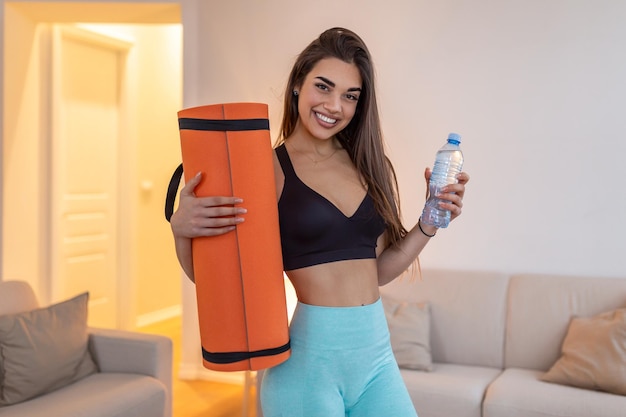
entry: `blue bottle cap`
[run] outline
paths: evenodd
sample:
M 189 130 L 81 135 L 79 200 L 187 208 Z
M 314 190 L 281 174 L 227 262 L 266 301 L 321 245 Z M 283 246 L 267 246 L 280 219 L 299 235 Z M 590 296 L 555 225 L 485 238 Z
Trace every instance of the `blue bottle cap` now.
M 448 140 L 448 142 L 450 142 L 454 144 L 460 144 L 461 140 L 461 136 L 459 134 L 455 133 L 449 133 Z

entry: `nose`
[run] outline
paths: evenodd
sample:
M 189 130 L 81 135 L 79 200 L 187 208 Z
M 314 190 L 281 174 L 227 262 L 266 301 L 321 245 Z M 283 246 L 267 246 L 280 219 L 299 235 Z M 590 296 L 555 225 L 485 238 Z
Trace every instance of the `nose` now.
M 328 112 L 333 113 L 337 113 L 341 111 L 341 98 L 339 94 L 330 94 L 324 104 L 324 107 Z

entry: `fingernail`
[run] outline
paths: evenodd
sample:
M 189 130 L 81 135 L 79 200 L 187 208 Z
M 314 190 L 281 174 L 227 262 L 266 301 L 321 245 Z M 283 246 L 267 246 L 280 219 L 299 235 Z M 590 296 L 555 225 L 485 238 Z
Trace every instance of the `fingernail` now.
M 237 213 L 247 213 L 247 209 L 243 208 L 238 208 L 237 211 Z
M 245 221 L 245 219 L 241 217 L 236 217 L 235 220 L 236 223 L 241 223 Z
M 243 201 L 244 200 L 240 198 L 236 198 L 235 201 L 236 205 L 238 203 L 242 203 Z

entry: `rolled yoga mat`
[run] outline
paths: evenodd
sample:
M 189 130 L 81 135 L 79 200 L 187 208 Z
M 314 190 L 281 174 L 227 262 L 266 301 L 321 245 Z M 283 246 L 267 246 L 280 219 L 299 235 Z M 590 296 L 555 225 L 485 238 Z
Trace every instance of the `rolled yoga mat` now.
M 283 273 L 273 163 L 273 151 L 270 138 L 267 104 L 255 103 L 233 103 L 202 106 L 179 111 L 178 116 L 184 173 L 186 182 L 199 172 L 203 173 L 202 180 L 195 190 L 196 196 L 237 196 L 244 200 L 243 205 L 248 211 L 245 215 L 245 221 L 237 226 L 235 231 L 218 236 L 193 238 L 192 246 L 200 332 L 204 367 L 212 370 L 226 371 L 257 370 L 274 366 L 288 359 L 290 352 L 287 311 Z

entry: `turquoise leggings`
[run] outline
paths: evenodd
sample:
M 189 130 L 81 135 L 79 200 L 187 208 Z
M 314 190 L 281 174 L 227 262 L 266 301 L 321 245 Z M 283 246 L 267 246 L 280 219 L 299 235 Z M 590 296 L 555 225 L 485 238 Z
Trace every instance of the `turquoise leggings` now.
M 298 303 L 290 328 L 291 345 L 292 349 L 291 356 L 287 361 L 266 371 L 261 386 L 261 402 L 264 417 L 417 417 L 416 413 L 401 376 L 390 346 L 388 327 L 380 299 L 373 304 L 357 307 L 322 307 Z

